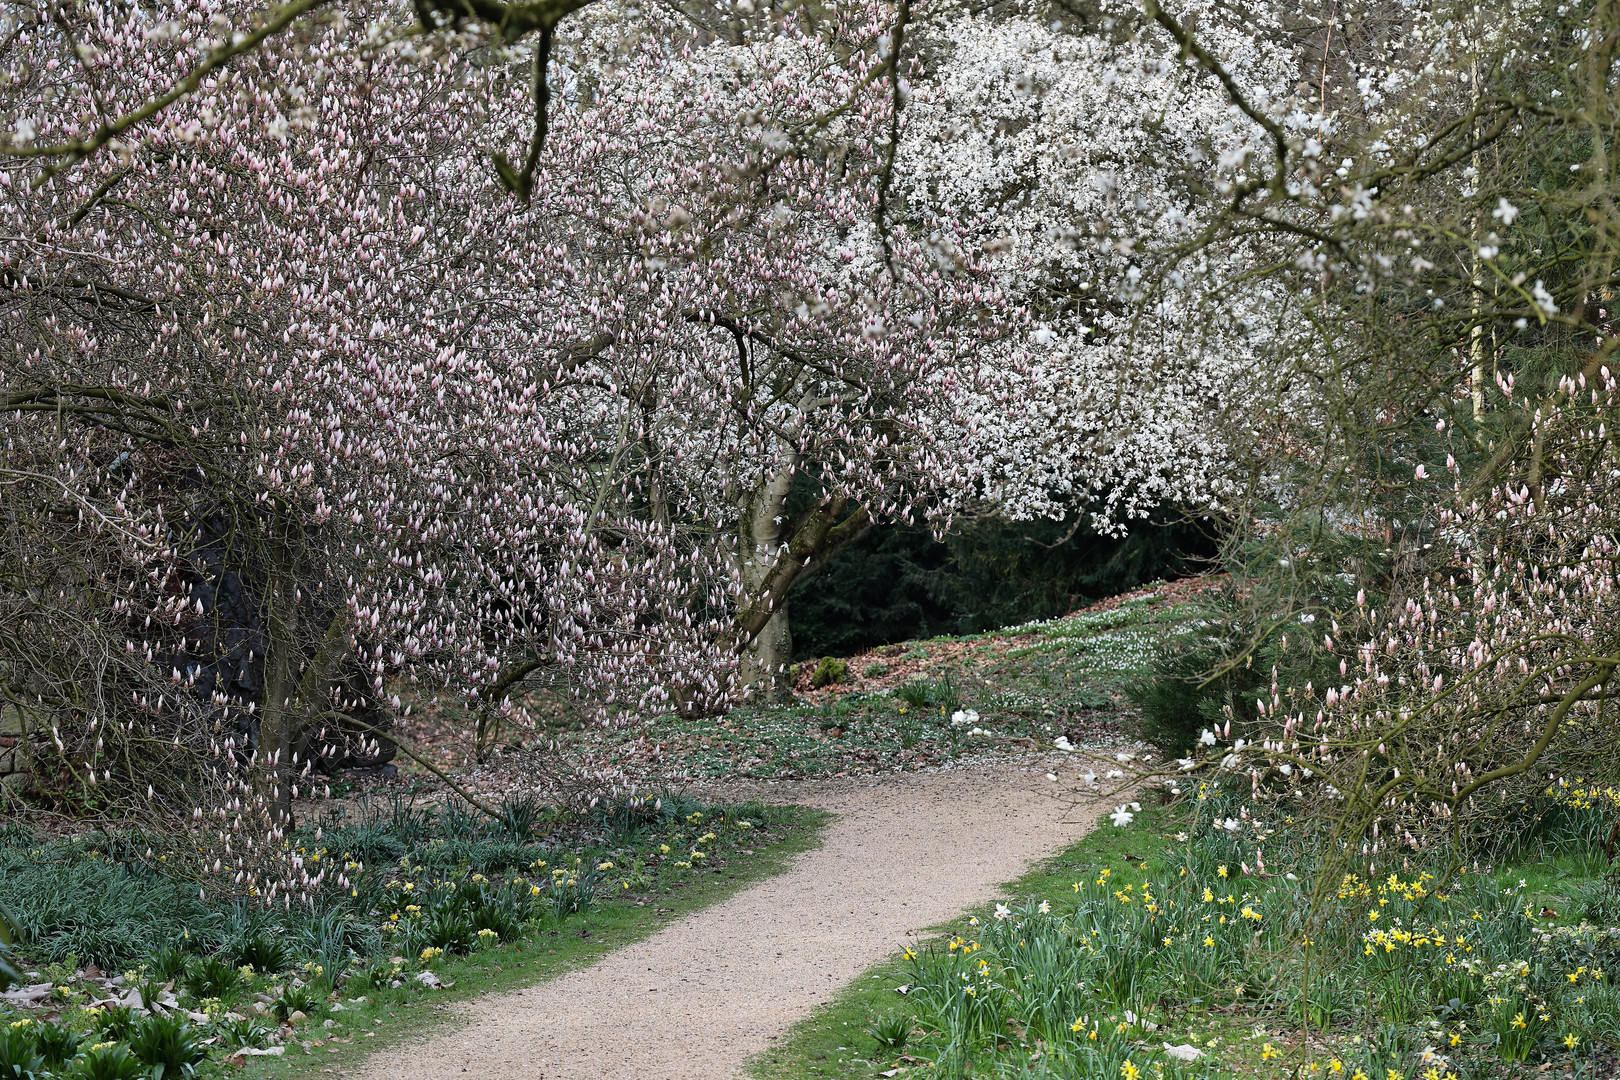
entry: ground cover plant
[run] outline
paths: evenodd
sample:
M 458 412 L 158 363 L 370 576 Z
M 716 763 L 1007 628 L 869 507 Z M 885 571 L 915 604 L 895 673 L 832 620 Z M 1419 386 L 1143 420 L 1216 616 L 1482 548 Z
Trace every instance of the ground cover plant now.
M 1543 1075 L 1609 1077 L 1620 1062 L 1620 995 L 1611 984 L 1620 949 L 1620 887 L 1601 845 L 1620 805 L 1620 792 L 1557 783 L 1517 811 L 1512 830 L 1488 850 L 1440 851 L 1365 864 L 1318 891 L 1319 847 L 1229 783 L 1193 785 L 1164 805 L 1114 811 L 1094 834 L 1013 887 L 1008 897 L 890 962 L 796 1030 L 780 1050 L 754 1063 L 756 1076 L 774 1078 L 826 1075 L 991 1075 L 1101 1078 L 1270 1076 L 1422 1080 Z
M 108 832 L 46 839 L 13 822 L 0 837 L 0 893 L 15 903 L 22 988 L 0 1005 L 0 1076 L 70 1077 L 203 1074 L 247 1061 L 294 1071 L 314 1051 L 345 1053 L 406 1024 L 421 1027 L 421 1002 L 515 984 L 564 969 L 649 932 L 667 918 L 713 900 L 813 840 L 815 814 L 759 805 L 718 807 L 673 795 L 605 804 L 573 815 L 511 799 L 494 820 L 455 804 L 419 805 L 406 797 L 330 808 L 323 822 L 288 836 L 289 845 L 315 874 L 327 867 L 344 882 L 312 907 L 245 895 L 211 898 L 185 870 L 189 863 L 155 837 Z
M 541 699 L 530 699 L 529 713 L 542 719 L 543 754 L 510 746 L 494 758 L 496 770 L 524 771 L 531 757 L 609 760 L 629 779 L 645 784 L 673 774 L 694 779 L 726 777 L 777 780 L 922 768 L 1048 747 L 1061 736 L 1074 745 L 1127 743 L 1135 739 L 1137 706 L 1122 691 L 1134 680 L 1147 676 L 1163 636 L 1210 614 L 1204 594 L 1218 587 L 1220 578 L 1198 578 L 1150 586 L 1070 614 L 981 634 L 942 637 L 881 647 L 847 660 L 841 681 L 815 685 L 819 661 L 800 665 L 792 699 L 782 702 L 750 702 L 718 718 L 663 716 L 636 729 L 610 729 L 579 723 Z M 456 703 L 424 702 L 404 725 L 425 754 L 447 769 L 473 758 L 474 746 L 458 734 L 465 722 Z

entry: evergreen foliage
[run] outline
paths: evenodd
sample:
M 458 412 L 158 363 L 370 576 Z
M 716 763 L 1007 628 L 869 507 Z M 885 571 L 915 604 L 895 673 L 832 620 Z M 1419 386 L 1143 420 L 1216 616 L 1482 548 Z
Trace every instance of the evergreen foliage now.
M 897 524 L 873 528 L 846 548 L 817 575 L 794 589 L 790 602 L 796 661 L 821 656 L 850 656 L 882 644 L 949 634 L 970 634 L 1031 620 L 1055 617 L 1089 601 L 1128 590 L 1149 581 L 1197 573 L 1215 552 L 1214 524 L 1208 520 L 1189 521 L 1165 511 L 1140 524 L 1124 539 L 1099 535 L 1083 523 L 1048 521 L 1010 523 L 989 517 L 964 525 L 939 542 L 926 526 Z

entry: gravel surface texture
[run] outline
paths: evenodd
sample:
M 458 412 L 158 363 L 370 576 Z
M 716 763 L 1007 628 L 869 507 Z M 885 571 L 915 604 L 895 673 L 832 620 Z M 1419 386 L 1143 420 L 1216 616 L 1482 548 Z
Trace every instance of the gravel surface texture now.
M 459 1077 L 548 1080 L 718 1080 L 742 1076 L 744 1064 L 841 987 L 930 927 L 997 895 L 999 885 L 1019 876 L 1032 861 L 1055 853 L 1087 832 L 1105 806 L 1072 782 L 1052 783 L 1042 760 L 1029 761 L 965 770 L 727 787 L 727 795 L 813 806 L 836 813 L 821 847 L 798 856 L 789 869 L 707 910 L 675 921 L 643 942 L 626 947 L 592 966 L 522 990 L 458 1005 L 464 1022 L 447 1032 L 378 1052 L 358 1075 L 377 1080 Z

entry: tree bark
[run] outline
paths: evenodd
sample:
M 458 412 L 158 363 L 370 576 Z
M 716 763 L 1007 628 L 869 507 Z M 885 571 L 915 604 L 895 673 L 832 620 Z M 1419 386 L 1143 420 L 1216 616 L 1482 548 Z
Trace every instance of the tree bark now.
M 784 600 L 785 590 L 774 596 L 770 580 L 779 560 L 788 557 L 783 541 L 787 499 L 799 465 L 798 455 L 788 455 L 776 471 L 742 508 L 739 548 L 742 594 L 739 600 L 739 617 L 743 651 L 743 684 L 773 701 L 786 696 L 791 691 L 785 668 L 791 656 L 791 637 Z M 747 624 L 745 614 L 763 613 L 757 626 Z
M 293 712 L 299 683 L 295 559 L 284 537 L 272 537 L 271 572 L 267 581 L 265 610 L 266 646 L 263 707 L 259 722 L 259 740 L 256 756 L 257 785 L 276 826 L 291 826 L 292 749 L 294 738 Z
M 781 468 L 740 507 L 739 549 L 741 588 L 736 615 L 736 639 L 743 661 L 744 685 L 774 700 L 786 697 L 792 689 L 785 670 L 793 652 L 786 597 L 793 586 L 816 573 L 837 551 L 863 534 L 873 524 L 864 506 L 853 505 L 847 497 L 828 497 L 788 517 L 786 503 L 801 460 L 796 455 L 785 458 Z

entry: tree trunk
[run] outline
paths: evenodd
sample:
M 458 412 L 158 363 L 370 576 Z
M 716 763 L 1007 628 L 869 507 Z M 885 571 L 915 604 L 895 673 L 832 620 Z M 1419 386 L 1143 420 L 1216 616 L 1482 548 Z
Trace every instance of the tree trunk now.
M 785 669 L 791 657 L 791 638 L 784 601 L 785 590 L 772 589 L 772 576 L 780 576 L 779 562 L 789 556 L 783 542 L 787 500 L 800 460 L 792 453 L 784 458 L 776 471 L 741 507 L 739 551 L 742 593 L 739 599 L 739 626 L 742 636 L 742 672 L 745 685 L 768 700 L 781 700 L 791 692 Z
M 786 668 L 793 652 L 786 598 L 793 585 L 813 575 L 832 555 L 865 532 L 872 522 L 864 506 L 852 506 L 847 498 L 826 497 L 788 518 L 786 504 L 800 462 L 796 455 L 784 459 L 777 473 L 740 505 L 738 557 L 741 585 L 736 617 L 736 640 L 742 659 L 742 673 L 746 686 L 772 700 L 781 700 L 792 691 Z
M 791 694 L 792 682 L 786 671 L 792 656 L 792 641 L 787 604 L 781 604 L 770 617 L 762 631 L 754 637 L 751 646 L 743 656 L 743 676 L 746 684 L 771 700 L 785 699 Z
M 292 825 L 291 790 L 294 773 L 291 757 L 294 738 L 293 714 L 298 685 L 298 661 L 296 589 L 292 558 L 280 538 L 275 538 L 271 573 L 267 582 L 265 611 L 266 645 L 263 706 L 259 722 L 259 740 L 256 757 L 257 785 L 276 826 Z

